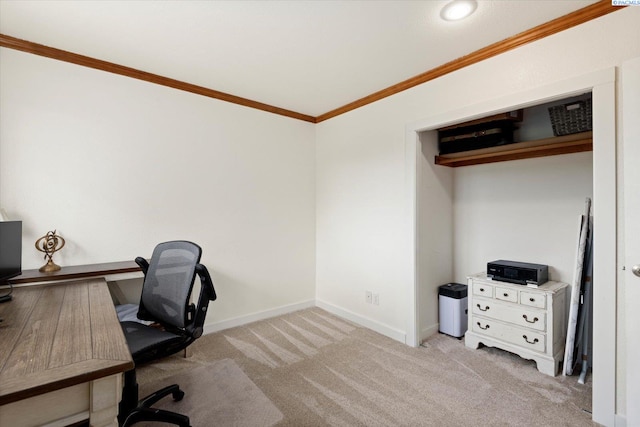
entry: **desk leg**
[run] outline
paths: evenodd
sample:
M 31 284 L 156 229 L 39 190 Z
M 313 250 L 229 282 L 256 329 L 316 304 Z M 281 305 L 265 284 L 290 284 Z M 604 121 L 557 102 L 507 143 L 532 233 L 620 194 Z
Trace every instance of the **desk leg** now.
M 116 374 L 111 376 L 92 381 L 90 384 L 90 425 L 93 427 L 118 427 L 118 422 L 117 418 L 118 412 L 118 407 L 122 392 L 122 374 Z

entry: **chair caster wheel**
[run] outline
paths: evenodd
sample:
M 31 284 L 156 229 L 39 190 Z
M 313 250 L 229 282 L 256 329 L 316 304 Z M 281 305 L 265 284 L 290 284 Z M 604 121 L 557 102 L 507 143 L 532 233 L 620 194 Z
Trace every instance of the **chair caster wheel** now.
M 178 390 L 174 392 L 173 391 L 172 396 L 174 401 L 181 401 L 183 398 L 185 394 L 185 392 L 181 390 Z

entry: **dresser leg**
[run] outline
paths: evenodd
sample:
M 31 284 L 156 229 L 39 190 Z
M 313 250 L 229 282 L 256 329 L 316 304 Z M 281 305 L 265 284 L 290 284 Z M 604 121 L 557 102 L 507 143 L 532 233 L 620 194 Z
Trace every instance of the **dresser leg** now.
M 558 368 L 559 364 L 556 360 L 545 360 L 537 359 L 536 362 L 538 370 L 542 373 L 551 376 L 556 376 L 558 372 Z
M 477 338 L 475 336 L 472 332 L 467 331 L 467 332 L 464 337 L 466 347 L 474 349 L 478 349 L 480 346 L 480 340 Z

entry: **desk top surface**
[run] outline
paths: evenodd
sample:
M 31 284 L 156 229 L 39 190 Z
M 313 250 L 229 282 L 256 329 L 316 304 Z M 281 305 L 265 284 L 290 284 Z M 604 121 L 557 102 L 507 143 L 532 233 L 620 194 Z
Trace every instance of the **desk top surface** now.
M 14 288 L 12 301 L 0 305 L 0 361 L 0 405 L 130 370 L 134 365 L 115 311 L 105 279 L 97 278 L 59 284 Z

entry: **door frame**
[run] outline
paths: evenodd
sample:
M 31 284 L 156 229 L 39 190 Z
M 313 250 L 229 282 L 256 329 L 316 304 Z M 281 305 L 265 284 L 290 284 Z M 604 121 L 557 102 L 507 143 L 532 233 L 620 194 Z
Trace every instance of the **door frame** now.
M 616 343 L 617 327 L 616 323 L 617 277 L 617 228 L 616 97 L 616 68 L 609 68 L 505 96 L 441 113 L 405 126 L 405 149 L 406 191 L 409 205 L 407 222 L 411 238 L 410 260 L 413 278 L 407 291 L 408 305 L 406 344 L 416 347 L 421 343 L 419 310 L 421 274 L 427 274 L 419 270 L 418 255 L 419 242 L 418 229 L 419 157 L 421 153 L 419 133 L 497 113 L 533 106 L 591 91 L 593 100 L 593 213 L 596 226 L 594 247 L 594 309 L 593 348 L 595 369 L 593 369 L 593 395 L 592 420 L 607 426 L 615 426 L 616 392 L 616 364 L 617 352 Z

